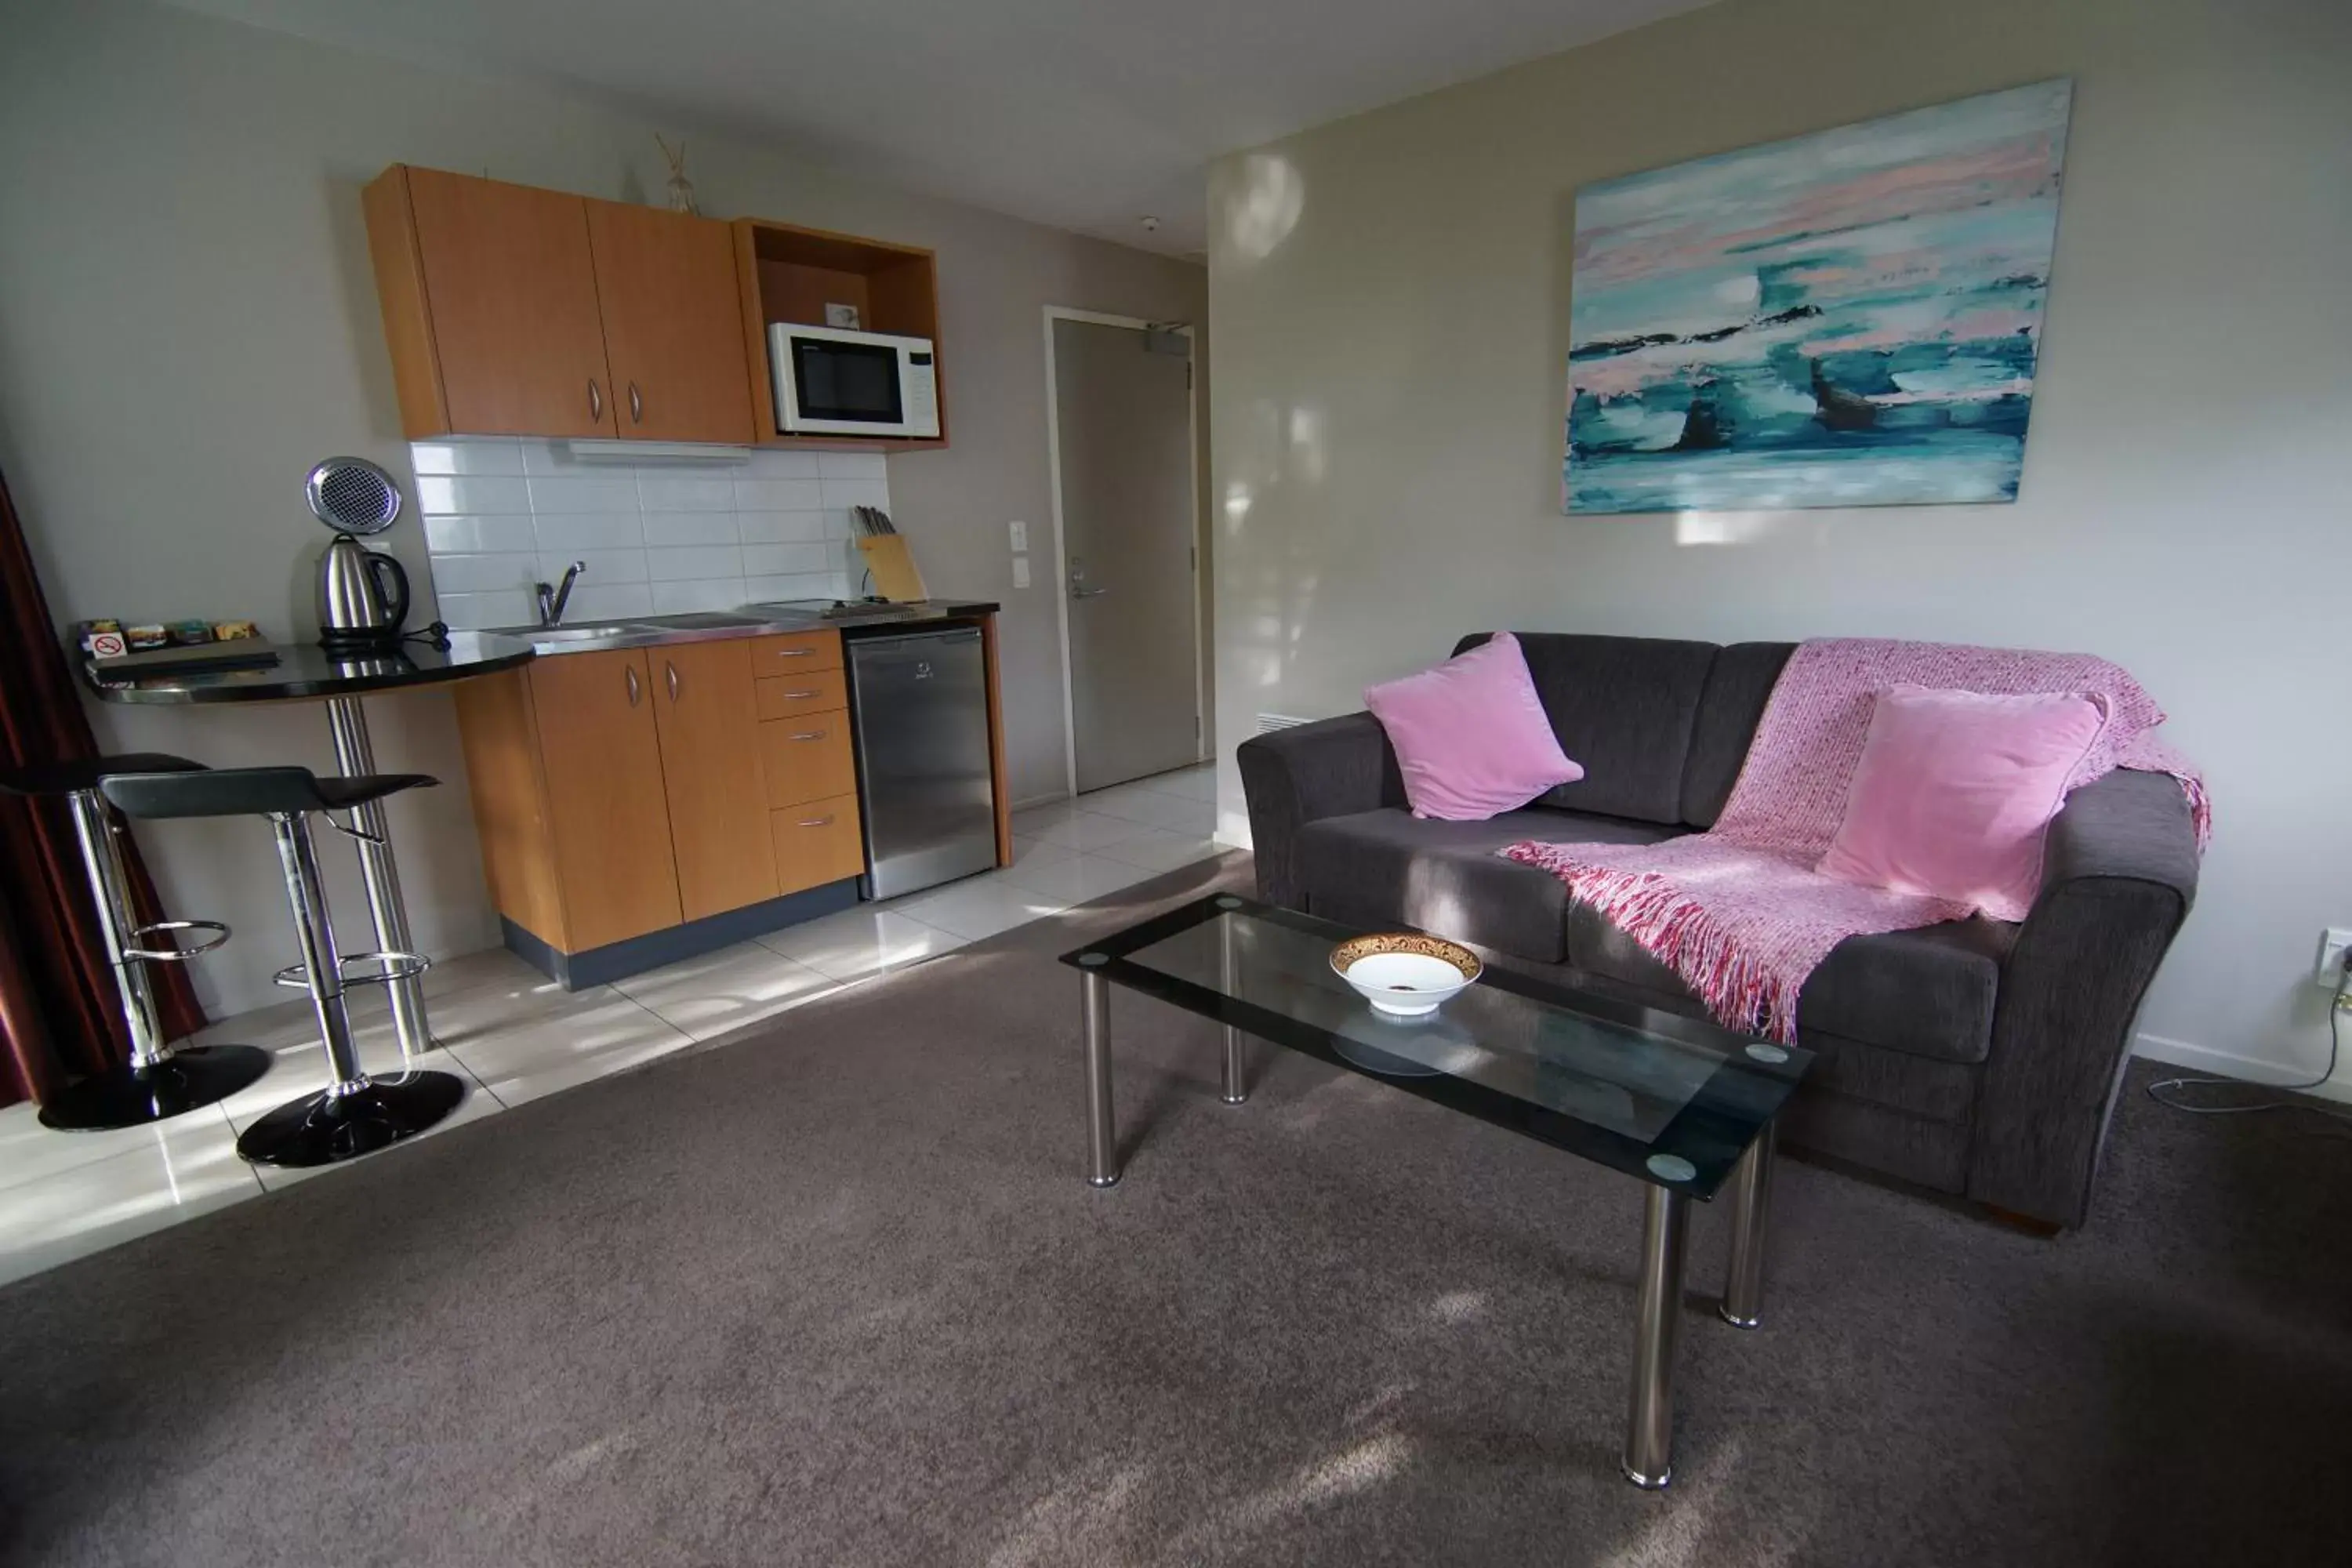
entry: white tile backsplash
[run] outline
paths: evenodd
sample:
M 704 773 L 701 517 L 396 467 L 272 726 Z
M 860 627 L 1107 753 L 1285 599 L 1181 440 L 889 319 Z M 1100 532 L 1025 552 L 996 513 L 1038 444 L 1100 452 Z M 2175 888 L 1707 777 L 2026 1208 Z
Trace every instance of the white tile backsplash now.
M 771 600 L 848 597 L 862 565 L 850 543 L 849 506 L 888 507 L 887 468 L 881 454 L 754 450 L 748 460 L 710 466 L 581 464 L 563 442 L 505 438 L 449 438 L 412 444 L 417 493 L 440 617 L 457 628 L 527 624 L 536 618 L 531 584 L 557 581 L 571 560 L 587 562 L 566 609 L 568 622 L 714 609 Z

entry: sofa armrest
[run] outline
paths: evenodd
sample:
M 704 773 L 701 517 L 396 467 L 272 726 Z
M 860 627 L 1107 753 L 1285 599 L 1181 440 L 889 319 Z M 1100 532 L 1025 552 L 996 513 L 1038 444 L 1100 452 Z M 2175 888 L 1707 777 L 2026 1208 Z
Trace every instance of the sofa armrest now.
M 2118 770 L 2074 793 L 2047 830 L 2042 889 L 2002 969 L 1990 1045 L 1975 1111 L 1969 1195 L 1979 1202 L 2063 1226 L 2081 1224 L 2129 1051 L 2132 1027 L 2143 997 L 2193 900 L 2200 862 L 2190 812 L 2179 781 L 2159 773 Z
M 1402 777 L 1384 730 L 1370 712 L 1360 712 L 1254 737 L 1237 747 L 1236 759 L 1245 792 L 1260 899 L 1279 907 L 1304 908 L 1304 887 L 1298 861 L 1298 832 L 1315 820 L 1406 804 Z

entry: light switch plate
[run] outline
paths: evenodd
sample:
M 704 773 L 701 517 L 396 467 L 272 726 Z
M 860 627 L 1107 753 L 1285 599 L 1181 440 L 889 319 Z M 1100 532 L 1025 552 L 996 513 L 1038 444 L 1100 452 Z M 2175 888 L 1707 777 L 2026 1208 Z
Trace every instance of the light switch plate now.
M 1018 553 L 1025 552 L 1027 549 L 1026 526 L 1025 522 L 1021 521 L 1012 521 L 1008 526 L 1012 552 Z
M 1028 556 L 1017 555 L 1013 558 L 1013 585 L 1017 589 L 1026 589 L 1032 584 Z

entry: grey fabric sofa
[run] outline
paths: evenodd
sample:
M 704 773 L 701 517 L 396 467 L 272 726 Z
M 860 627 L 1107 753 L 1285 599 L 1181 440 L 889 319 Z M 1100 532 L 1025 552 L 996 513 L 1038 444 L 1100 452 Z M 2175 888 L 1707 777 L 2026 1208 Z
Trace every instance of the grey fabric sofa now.
M 1843 942 L 1811 977 L 1800 999 L 1799 1038 L 1819 1059 L 1783 1121 L 1784 1142 L 2051 1226 L 2084 1221 L 2137 1006 L 2192 901 L 2199 868 L 2191 818 L 2178 783 L 2164 775 L 2119 771 L 2074 794 L 2050 829 L 2041 894 L 2025 921 L 2015 925 L 1980 919 Z M 1587 773 L 1526 808 L 1483 823 L 1414 819 L 1383 730 L 1364 712 L 1253 738 L 1239 748 L 1262 899 L 1350 924 L 1409 924 L 1473 944 L 1502 966 L 1559 976 L 1685 1014 L 1705 1011 L 1680 979 L 1543 871 L 1501 859 L 1493 851 L 1519 838 L 1648 843 L 1709 827 L 1723 811 L 1790 646 L 1519 633 L 1537 687 L 1564 749 Z

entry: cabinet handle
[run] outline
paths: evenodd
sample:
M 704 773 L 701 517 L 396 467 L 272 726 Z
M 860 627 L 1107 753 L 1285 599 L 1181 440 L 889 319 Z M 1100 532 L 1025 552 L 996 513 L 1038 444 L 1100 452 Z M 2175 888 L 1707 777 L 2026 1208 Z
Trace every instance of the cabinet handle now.
M 785 647 L 773 650 L 776 658 L 795 658 L 813 657 L 815 650 L 808 647 Z
M 819 818 L 804 819 L 798 822 L 797 826 L 807 828 L 820 827 L 833 825 L 835 820 L 834 816 L 829 815 Z
M 635 665 L 625 666 L 625 678 L 629 705 L 633 708 L 639 706 L 641 698 L 641 685 Z
M 792 733 L 788 738 L 796 742 L 812 742 L 824 740 L 829 734 L 829 730 L 821 730 L 816 731 L 807 731 Z
M 680 687 L 679 679 L 674 664 L 666 660 L 665 664 L 667 690 L 671 700 L 675 703 L 678 700 Z
M 590 407 L 593 420 L 601 424 L 603 416 L 603 399 L 600 388 L 594 377 L 589 377 L 587 383 Z
M 633 423 L 642 423 L 643 402 L 637 385 L 632 381 L 628 386 L 628 397 Z
M 781 694 L 785 700 L 811 700 L 816 698 L 819 694 L 816 690 L 789 690 Z

